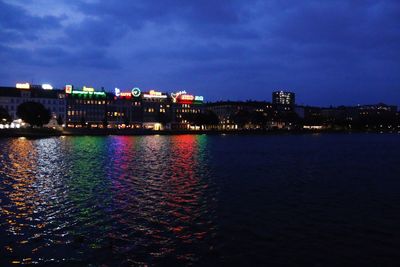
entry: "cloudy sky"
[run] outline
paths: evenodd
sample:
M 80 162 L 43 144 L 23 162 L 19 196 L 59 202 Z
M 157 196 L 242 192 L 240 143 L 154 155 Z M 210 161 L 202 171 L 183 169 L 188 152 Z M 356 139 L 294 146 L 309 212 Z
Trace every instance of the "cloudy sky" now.
M 111 90 L 115 87 L 126 89 L 136 86 L 142 89 L 157 89 L 170 92 L 183 89 L 198 95 L 204 95 L 207 100 L 271 100 L 271 92 L 279 89 L 295 91 L 299 104 L 329 105 L 385 102 L 400 105 L 400 0 L 308 1 L 288 0 L 242 1 L 208 0 L 196 1 L 174 0 L 119 1 L 71 0 L 48 1 L 44 0 L 0 0 L 0 85 L 13 85 L 17 82 L 50 83 L 59 88 L 67 84 L 101 87 Z

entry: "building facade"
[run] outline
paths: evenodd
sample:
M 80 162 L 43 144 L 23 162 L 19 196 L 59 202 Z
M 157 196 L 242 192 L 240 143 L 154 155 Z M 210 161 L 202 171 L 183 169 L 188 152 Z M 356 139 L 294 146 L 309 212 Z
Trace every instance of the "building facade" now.
M 203 112 L 203 97 L 190 95 L 183 91 L 176 93 L 169 94 L 155 90 L 151 90 L 144 92 L 137 88 L 122 90 L 115 87 L 114 94 L 103 91 L 105 90 L 97 91 L 92 87 L 75 88 L 70 85 L 66 85 L 65 91 L 67 102 L 67 127 L 114 128 L 140 128 L 157 130 L 170 129 L 189 129 L 191 124 L 190 117 L 188 114 L 197 114 Z
M 49 110 L 53 119 L 58 119 L 65 123 L 66 119 L 66 93 L 62 90 L 53 89 L 50 85 L 46 84 L 42 85 L 31 85 L 28 83 L 24 83 L 22 84 L 17 84 L 16 87 L 0 87 L 0 107 L 3 107 L 9 114 L 13 120 L 18 119 L 17 110 L 19 105 L 25 102 L 37 102 L 42 104 L 45 108 Z

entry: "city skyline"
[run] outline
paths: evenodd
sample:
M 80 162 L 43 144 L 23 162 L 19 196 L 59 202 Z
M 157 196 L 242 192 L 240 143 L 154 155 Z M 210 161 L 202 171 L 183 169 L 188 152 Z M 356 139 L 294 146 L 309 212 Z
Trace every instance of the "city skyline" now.
M 0 53 L 3 63 L 0 69 L 0 79 L 4 85 L 12 86 L 17 82 L 49 83 L 61 88 L 66 84 L 88 85 L 97 88 L 104 86 L 111 92 L 116 88 L 130 88 L 137 87 L 170 91 L 185 90 L 205 96 L 207 101 L 231 100 L 270 100 L 271 92 L 281 90 L 296 92 L 298 103 L 318 106 L 371 104 L 380 102 L 399 105 L 400 63 L 398 51 L 400 44 L 398 31 L 399 23 L 400 5 L 394 1 L 321 3 L 310 1 L 300 3 L 271 1 L 267 3 L 255 2 L 240 3 L 233 1 L 190 3 L 182 4 L 175 0 L 167 3 L 149 2 L 140 5 L 132 3 L 105 3 L 89 1 L 47 3 L 43 1 L 1 1 L 0 35 L 4 41 L 0 45 Z

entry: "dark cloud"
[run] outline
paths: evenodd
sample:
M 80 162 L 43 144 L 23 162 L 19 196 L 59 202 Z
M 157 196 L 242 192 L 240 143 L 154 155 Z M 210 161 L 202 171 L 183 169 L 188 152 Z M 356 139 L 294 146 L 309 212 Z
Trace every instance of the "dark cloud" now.
M 360 102 L 368 103 L 382 101 L 399 104 L 400 68 L 400 3 L 396 1 L 359 1 L 296 1 L 292 0 L 270 1 L 214 1 L 149 0 L 145 1 L 81 1 L 61 2 L 65 7 L 65 14 L 54 14 L 36 15 L 29 0 L 26 7 L 0 2 L 0 57 L 9 65 L 0 67 L 0 78 L 11 84 L 16 81 L 10 79 L 17 76 L 9 73 L 24 67 L 25 73 L 36 77 L 35 71 L 56 77 L 73 77 L 73 81 L 56 78 L 59 84 L 87 81 L 91 84 L 100 83 L 110 88 L 135 85 L 168 90 L 181 89 L 194 90 L 213 100 L 230 98 L 235 99 L 270 99 L 271 90 L 280 89 L 296 90 L 300 102 L 314 104 L 352 104 Z M 44 3 L 42 9 L 51 8 Z

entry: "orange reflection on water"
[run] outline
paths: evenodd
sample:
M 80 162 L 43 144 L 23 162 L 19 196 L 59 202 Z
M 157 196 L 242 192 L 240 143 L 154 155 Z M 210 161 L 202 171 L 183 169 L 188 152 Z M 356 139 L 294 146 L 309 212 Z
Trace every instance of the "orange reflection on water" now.
M 16 259 L 22 256 L 21 251 L 24 251 L 30 237 L 26 235 L 34 224 L 34 216 L 36 209 L 36 193 L 34 185 L 37 179 L 35 176 L 36 166 L 37 151 L 32 141 L 22 138 L 10 139 L 2 153 L 2 167 L 0 171 L 2 178 L 1 188 L 2 192 L 2 201 L 0 209 L 0 216 L 5 223 L 6 234 L 2 237 L 3 248 L 0 249 L 6 253 L 2 256 L 11 261 L 15 264 L 23 262 Z M 29 259 L 23 263 L 30 263 Z
M 35 208 L 35 204 L 33 201 L 35 193 L 33 186 L 37 178 L 33 175 L 35 166 L 32 162 L 34 162 L 37 156 L 37 152 L 31 141 L 24 139 L 11 139 L 8 146 L 4 152 L 3 150 L 3 157 L 8 157 L 7 161 L 11 163 L 1 169 L 2 176 L 6 177 L 3 182 L 3 186 L 9 186 L 13 189 L 3 190 L 9 203 L 0 207 L 0 213 L 8 219 L 6 220 L 9 224 L 8 231 L 14 235 L 18 235 L 22 228 L 27 226 L 25 222 L 27 220 L 32 220 L 31 216 L 34 212 Z

